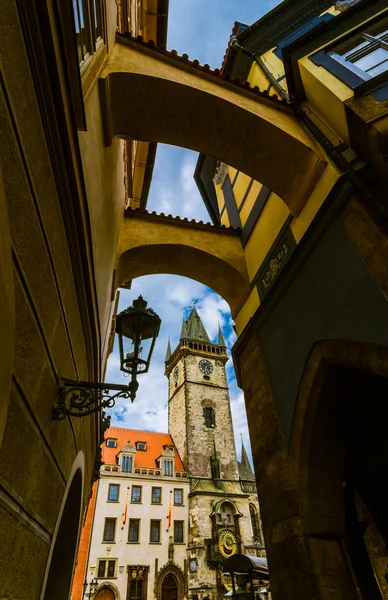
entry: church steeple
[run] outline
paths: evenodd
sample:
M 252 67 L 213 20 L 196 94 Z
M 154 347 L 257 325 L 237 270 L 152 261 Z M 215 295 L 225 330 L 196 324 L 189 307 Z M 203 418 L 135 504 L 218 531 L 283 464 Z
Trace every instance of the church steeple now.
M 183 317 L 181 330 L 180 339 L 181 340 L 187 338 L 187 331 L 186 333 L 187 327 L 187 323 L 184 317 Z
M 185 333 L 184 337 L 188 339 L 197 341 L 201 342 L 211 343 L 211 342 L 199 316 L 194 303 L 193 309 L 188 319 L 185 323 Z
M 171 348 L 170 339 L 170 335 L 168 338 L 168 343 L 166 353 L 165 362 L 167 362 L 171 356 L 172 353 Z
M 218 325 L 218 340 L 217 345 L 222 347 L 226 348 L 226 344 L 224 339 L 219 323 Z
M 252 472 L 253 472 L 252 468 L 250 464 L 248 456 L 244 446 L 242 435 L 241 433 L 241 464 Z

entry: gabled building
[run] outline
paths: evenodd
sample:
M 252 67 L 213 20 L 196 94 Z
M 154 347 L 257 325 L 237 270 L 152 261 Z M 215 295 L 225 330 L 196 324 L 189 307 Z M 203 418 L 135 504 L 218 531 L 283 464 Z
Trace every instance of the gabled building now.
M 172 599 L 187 598 L 186 565 L 186 547 L 188 540 L 188 509 L 189 482 L 187 473 L 170 435 L 159 433 L 110 427 L 107 431 L 102 448 L 102 457 L 104 464 L 101 468 L 100 478 L 96 484 L 81 540 L 72 593 L 73 600 L 83 600 L 83 594 L 93 579 L 98 582 L 95 598 L 143 600 L 164 598 L 167 588 Z

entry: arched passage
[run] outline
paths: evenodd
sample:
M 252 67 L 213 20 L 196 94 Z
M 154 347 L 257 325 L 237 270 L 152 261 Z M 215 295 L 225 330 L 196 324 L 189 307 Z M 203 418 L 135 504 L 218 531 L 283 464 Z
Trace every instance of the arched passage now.
M 291 448 L 291 454 L 298 474 L 303 517 L 311 555 L 312 572 L 322 569 L 322 563 L 318 566 L 317 544 L 319 544 L 320 561 L 331 559 L 324 567 L 322 575 L 333 580 L 333 587 L 338 590 L 343 598 L 356 598 L 356 590 L 362 599 L 379 600 L 386 585 L 380 565 L 382 561 L 387 561 L 388 523 L 386 508 L 388 501 L 388 429 L 388 349 L 370 344 L 351 342 L 321 342 L 315 347 L 307 363 L 301 386 L 296 410 Z M 367 508 L 386 545 L 369 553 L 364 537 L 367 525 L 360 521 L 357 500 L 358 495 Z
M 321 174 L 325 164 L 321 152 L 294 116 L 290 108 L 267 98 L 262 94 L 255 94 L 180 60 L 173 59 L 173 54 L 151 49 L 148 45 L 119 35 L 101 75 L 100 88 L 104 119 L 105 141 L 110 144 L 114 136 L 153 142 L 161 142 L 196 150 L 219 159 L 261 182 L 281 197 L 294 214 L 300 211 Z
M 71 588 L 75 558 L 78 542 L 80 526 L 83 488 L 83 468 L 84 460 L 81 452 L 75 461 L 69 483 L 65 493 L 63 502 L 53 540 L 49 561 L 48 571 L 46 571 L 44 591 L 42 594 L 42 600 L 68 600 Z
M 136 277 L 153 274 L 172 274 L 184 276 L 200 282 L 215 290 L 227 301 L 233 314 L 243 301 L 245 295 L 249 290 L 249 283 L 245 257 L 238 234 L 232 230 L 187 223 L 182 220 L 133 213 L 129 211 L 126 216 L 121 233 L 118 252 L 119 256 L 116 275 L 116 287 Z

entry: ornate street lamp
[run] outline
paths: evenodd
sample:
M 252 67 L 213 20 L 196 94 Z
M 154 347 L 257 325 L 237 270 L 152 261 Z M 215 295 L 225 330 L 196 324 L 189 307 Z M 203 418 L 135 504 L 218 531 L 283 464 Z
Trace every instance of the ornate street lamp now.
M 140 295 L 137 300 L 133 300 L 133 304 L 116 316 L 116 330 L 119 340 L 120 362 L 120 369 L 131 376 L 131 380 L 128 385 L 78 381 L 63 378 L 59 383 L 58 400 L 54 407 L 54 419 L 63 420 L 68 415 L 78 417 L 82 417 L 106 408 L 113 408 L 116 398 L 129 398 L 134 401 L 138 387 L 137 375 L 148 372 L 150 362 L 156 339 L 159 333 L 161 321 L 159 317 L 151 308 L 147 308 L 147 303 Z M 129 348 L 125 348 L 125 340 L 129 340 L 130 344 Z M 116 392 L 112 396 L 111 392 Z
M 89 591 L 87 591 L 87 587 L 88 585 L 87 581 L 84 582 L 83 587 L 83 597 L 87 596 L 85 597 L 91 598 L 96 592 L 99 584 L 98 583 L 97 579 L 93 579 L 89 584 Z

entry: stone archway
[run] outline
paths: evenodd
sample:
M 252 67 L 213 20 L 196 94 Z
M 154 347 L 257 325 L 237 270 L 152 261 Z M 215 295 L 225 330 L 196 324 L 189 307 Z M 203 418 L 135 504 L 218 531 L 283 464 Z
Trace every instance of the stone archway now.
M 182 600 L 185 596 L 185 578 L 179 566 L 172 562 L 168 562 L 159 572 L 155 584 L 155 594 L 156 600 Z
M 253 93 L 245 87 L 236 85 L 203 68 L 199 69 L 194 64 L 147 44 L 118 35 L 100 79 L 100 91 L 104 122 L 105 141 L 109 146 L 114 136 L 152 142 L 160 142 L 188 148 L 219 159 L 261 182 L 283 199 L 293 214 L 298 214 L 321 175 L 326 163 L 321 152 L 293 114 L 291 107 L 270 99 L 262 93 Z
M 357 510 L 357 496 L 361 497 L 385 542 L 380 560 L 387 563 L 388 520 L 385 508 L 388 502 L 388 483 L 384 474 L 388 471 L 388 406 L 385 400 L 388 394 L 388 349 L 373 344 L 345 341 L 329 341 L 316 344 L 308 360 L 302 380 L 296 408 L 290 454 L 298 477 L 301 518 L 303 518 L 306 550 L 309 557 L 311 582 L 316 579 L 331 581 L 331 587 L 344 600 L 360 597 L 366 600 L 380 600 L 388 590 L 382 571 L 377 578 L 373 562 L 374 556 L 368 549 L 364 539 L 367 524 L 361 523 Z
M 112 586 L 108 585 L 103 585 L 102 587 L 98 589 L 94 597 L 94 600 L 117 600 L 118 596 L 115 592 Z
M 196 223 L 191 223 L 184 219 L 168 217 L 136 211 L 127 211 L 121 231 L 118 249 L 118 260 L 115 278 L 115 288 L 136 277 L 153 274 L 172 274 L 185 276 L 198 281 L 212 288 L 227 301 L 234 315 L 250 290 L 246 261 L 238 231 Z
M 59 513 L 48 560 L 41 596 L 42 600 L 68 600 L 72 583 L 74 571 L 74 566 L 78 544 L 81 524 L 81 515 L 84 479 L 84 456 L 81 451 L 74 462 L 63 498 L 62 505 Z

